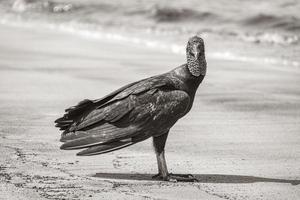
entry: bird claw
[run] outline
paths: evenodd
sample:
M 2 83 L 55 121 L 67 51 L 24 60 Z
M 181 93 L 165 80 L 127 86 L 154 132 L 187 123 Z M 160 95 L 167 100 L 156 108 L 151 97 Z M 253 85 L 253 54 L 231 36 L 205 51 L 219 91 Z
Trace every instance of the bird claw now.
M 174 174 L 170 173 L 165 177 L 164 178 L 161 174 L 157 174 L 151 177 L 154 179 L 161 180 L 172 182 L 198 182 L 200 181 L 191 174 Z
M 157 174 L 153 176 L 152 175 L 152 179 L 162 180 L 163 178 L 161 174 L 159 173 Z

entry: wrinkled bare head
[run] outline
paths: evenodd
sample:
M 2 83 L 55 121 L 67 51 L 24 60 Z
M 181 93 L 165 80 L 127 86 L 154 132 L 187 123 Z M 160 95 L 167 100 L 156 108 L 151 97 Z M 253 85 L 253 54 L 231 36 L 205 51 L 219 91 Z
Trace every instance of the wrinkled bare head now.
M 200 57 L 204 55 L 205 50 L 204 49 L 204 43 L 203 39 L 197 36 L 193 36 L 195 37 L 190 38 L 187 45 L 187 54 L 197 60 L 201 58 Z
M 187 44 L 186 52 L 187 56 L 187 64 L 190 71 L 194 76 L 205 75 L 206 73 L 206 69 L 205 50 L 204 43 L 203 39 L 197 36 L 192 36 L 194 37 L 190 38 Z

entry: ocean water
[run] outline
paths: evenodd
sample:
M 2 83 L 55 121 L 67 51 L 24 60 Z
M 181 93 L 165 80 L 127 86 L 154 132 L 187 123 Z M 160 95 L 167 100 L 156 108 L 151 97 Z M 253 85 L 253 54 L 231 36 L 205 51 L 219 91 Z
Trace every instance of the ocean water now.
M 272 64 L 287 69 L 300 67 L 300 1 L 296 0 L 251 0 L 247 1 L 239 0 L 217 0 L 213 1 L 197 0 L 188 0 L 184 1 L 174 0 L 128 0 L 124 1 L 118 0 L 57 0 L 53 1 L 41 0 L 0 0 L 0 23 L 15 26 L 23 26 L 35 28 L 47 28 L 67 32 L 94 39 L 100 39 L 117 40 L 142 45 L 148 48 L 158 48 L 180 54 L 185 54 L 185 44 L 188 38 L 196 34 L 205 38 L 208 58 L 213 58 L 258 63 Z

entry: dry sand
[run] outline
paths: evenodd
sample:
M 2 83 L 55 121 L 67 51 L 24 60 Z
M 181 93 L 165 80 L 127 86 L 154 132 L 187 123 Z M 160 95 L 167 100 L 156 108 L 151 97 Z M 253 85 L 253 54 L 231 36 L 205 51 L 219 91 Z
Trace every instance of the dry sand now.
M 63 113 L 63 109 L 85 98 L 98 98 L 127 83 L 152 75 L 158 74 L 172 69 L 185 61 L 185 57 L 151 49 L 147 49 L 133 45 L 106 41 L 96 41 L 47 30 L 36 31 L 31 29 L 0 26 L 0 172 L 0 199 L 226 199 L 300 199 L 300 76 L 299 69 L 286 69 L 286 67 L 208 59 L 208 73 L 204 83 L 200 86 L 192 112 L 173 128 L 167 141 L 166 154 L 170 171 L 174 173 L 191 173 L 197 176 L 199 183 L 170 183 L 151 180 L 151 175 L 157 173 L 156 162 L 150 140 L 138 144 L 129 148 L 103 155 L 90 157 L 76 157 L 74 151 L 60 151 L 59 132 L 54 126 L 53 121 Z

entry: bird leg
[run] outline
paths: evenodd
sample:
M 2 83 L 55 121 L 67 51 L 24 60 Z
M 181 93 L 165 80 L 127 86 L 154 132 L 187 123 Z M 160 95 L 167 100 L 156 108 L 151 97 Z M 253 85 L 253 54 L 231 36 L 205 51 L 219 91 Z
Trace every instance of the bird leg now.
M 179 181 L 184 182 L 196 182 L 198 181 L 193 175 L 189 174 L 185 175 L 181 174 L 173 174 L 168 172 L 167 166 L 165 158 L 165 153 L 164 149 L 168 134 L 168 132 L 164 134 L 156 137 L 153 137 L 153 144 L 155 149 L 158 167 L 158 174 L 153 176 L 152 178 L 166 181 L 175 182 Z
M 156 151 L 156 153 L 158 168 L 159 173 L 152 178 L 155 178 L 160 179 L 167 180 L 168 175 L 168 171 L 165 158 L 164 151 L 160 152 L 162 153 L 157 153 Z

